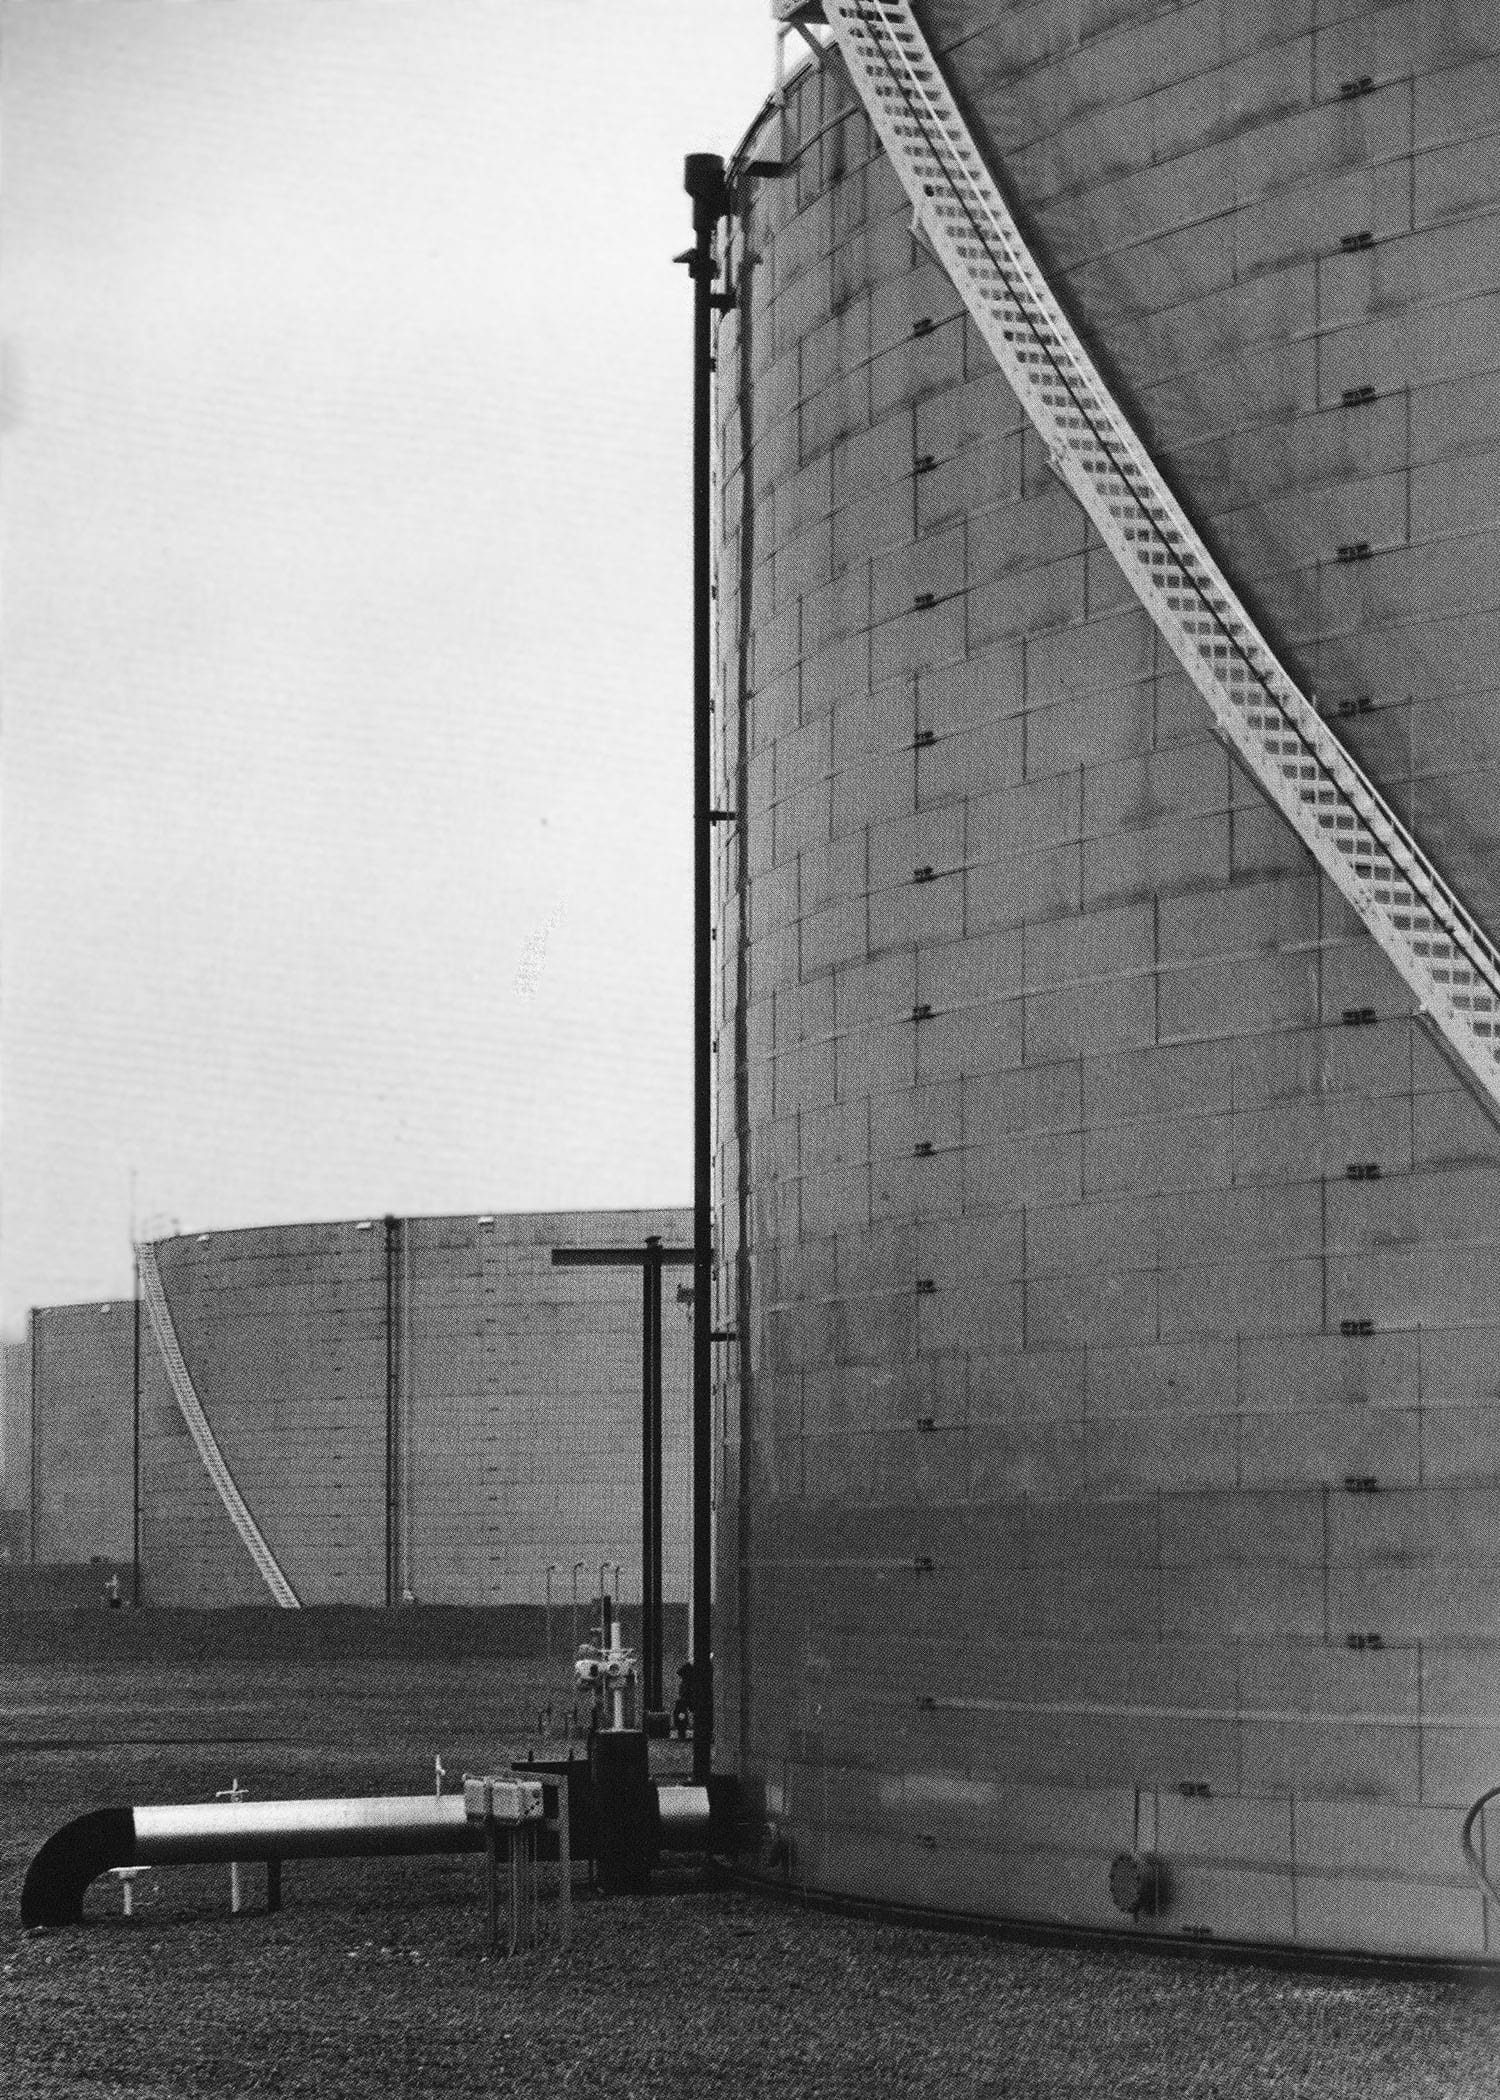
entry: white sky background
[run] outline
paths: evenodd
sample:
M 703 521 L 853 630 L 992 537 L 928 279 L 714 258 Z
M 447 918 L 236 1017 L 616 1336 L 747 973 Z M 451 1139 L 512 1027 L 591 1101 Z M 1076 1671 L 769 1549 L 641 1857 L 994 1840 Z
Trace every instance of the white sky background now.
M 732 149 L 771 85 L 774 37 L 764 0 L 6 0 L 3 30 L 0 310 L 5 336 L 3 841 L 0 1312 L 128 1291 L 131 1169 L 139 1222 L 183 1231 L 337 1216 L 687 1202 L 691 1187 L 690 280 L 669 261 L 692 237 L 682 156 Z

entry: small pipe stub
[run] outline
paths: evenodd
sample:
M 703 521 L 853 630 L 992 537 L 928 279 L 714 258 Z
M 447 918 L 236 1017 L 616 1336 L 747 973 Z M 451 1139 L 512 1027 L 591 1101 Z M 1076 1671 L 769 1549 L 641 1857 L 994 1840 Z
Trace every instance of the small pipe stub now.
M 1166 1866 L 1156 1855 L 1125 1852 L 1115 1857 L 1109 1872 L 1110 1895 L 1117 1909 L 1130 1916 L 1156 1917 L 1165 1909 L 1168 1895 Z

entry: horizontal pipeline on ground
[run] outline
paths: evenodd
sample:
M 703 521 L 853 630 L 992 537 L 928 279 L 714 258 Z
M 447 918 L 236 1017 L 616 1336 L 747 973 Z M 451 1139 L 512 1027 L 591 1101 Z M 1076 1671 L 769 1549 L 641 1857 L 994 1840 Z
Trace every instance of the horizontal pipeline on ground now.
M 462 1793 L 305 1800 L 220 1802 L 100 1808 L 71 1821 L 48 1838 L 31 1861 L 22 1891 L 22 1924 L 27 1927 L 81 1923 L 84 1894 L 97 1876 L 118 1867 L 476 1852 L 485 1849 L 484 1825 L 468 1819 Z M 709 1794 L 706 1787 L 656 1784 L 657 1842 L 661 1850 L 704 1850 L 710 1838 Z

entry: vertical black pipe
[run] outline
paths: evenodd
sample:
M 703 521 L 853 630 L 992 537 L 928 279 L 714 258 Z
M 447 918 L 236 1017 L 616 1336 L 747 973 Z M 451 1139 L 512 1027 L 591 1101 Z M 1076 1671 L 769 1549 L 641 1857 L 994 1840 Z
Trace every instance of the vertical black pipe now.
M 652 1551 L 650 1569 L 652 1624 L 652 1640 L 647 1654 L 648 1692 L 651 1711 L 663 1710 L 663 1651 L 664 1629 L 663 1583 L 662 1356 L 662 1266 L 659 1259 L 651 1264 L 653 1285 L 650 1365 L 651 1415 Z
M 29 1389 L 29 1544 L 30 1564 L 35 1566 L 37 1559 L 37 1535 L 38 1435 L 37 1414 L 39 1341 L 40 1333 L 37 1308 L 32 1308 L 30 1314 Z
M 659 1706 L 659 1694 L 653 1693 L 651 1675 L 654 1630 L 651 1573 L 654 1542 L 653 1525 L 652 1347 L 653 1285 L 659 1281 L 660 1265 L 652 1261 L 650 1249 L 660 1241 L 647 1236 L 646 1256 L 641 1265 L 642 1291 L 641 1319 L 642 1335 L 641 1496 L 641 1645 L 643 1670 L 642 1703 L 648 1714 Z
M 751 1131 L 749 1022 L 750 974 L 749 783 L 753 637 L 754 576 L 758 552 L 753 460 L 755 358 L 752 274 L 758 260 L 749 232 L 749 211 L 742 205 L 735 291 L 738 316 L 736 389 L 742 452 L 738 524 L 740 545 L 735 656 L 736 695 L 733 805 L 737 812 L 734 871 L 737 929 L 732 1029 L 736 1230 L 732 1303 L 738 1339 L 734 1359 L 738 1396 L 738 1447 L 741 1455 L 736 1496 L 736 1635 L 737 1741 L 741 1771 L 749 1766 L 753 1655 L 749 1570 L 752 1560 L 750 1470 L 743 1457 L 752 1449 L 755 1412 L 753 1330 L 754 1297 L 751 1252 Z
M 385 1605 L 390 1608 L 397 1602 L 395 1559 L 396 1525 L 397 1399 L 396 1377 L 397 1357 L 395 1315 L 396 1311 L 395 1264 L 399 1221 L 388 1213 L 384 1220 L 385 1244 Z
M 694 244 L 690 266 L 694 282 L 693 524 L 694 762 L 694 1226 L 692 1353 L 693 1431 L 693 1603 L 694 1782 L 704 1785 L 711 1773 L 713 1714 L 711 1619 L 712 1546 L 711 1505 L 713 1467 L 711 1361 L 712 1295 L 711 1184 L 712 983 L 711 970 L 711 719 L 712 683 L 711 571 L 711 396 L 714 239 L 727 204 L 724 162 L 715 154 L 692 154 L 685 159 L 685 188 L 693 202 Z
M 139 1609 L 141 1603 L 141 1277 L 138 1245 L 133 1245 L 134 1267 L 133 1329 L 132 1474 L 132 1606 Z

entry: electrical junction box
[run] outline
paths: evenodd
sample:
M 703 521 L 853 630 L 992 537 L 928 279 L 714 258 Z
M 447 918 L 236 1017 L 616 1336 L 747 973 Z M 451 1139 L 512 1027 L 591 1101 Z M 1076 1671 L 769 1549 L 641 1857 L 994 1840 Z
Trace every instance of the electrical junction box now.
M 492 1821 L 510 1827 L 544 1819 L 544 1800 L 542 1783 L 538 1780 L 466 1775 L 464 1781 L 464 1803 L 466 1819 L 472 1822 Z

